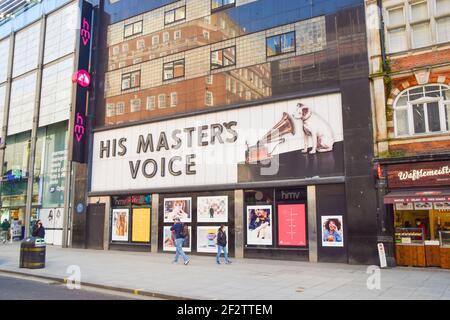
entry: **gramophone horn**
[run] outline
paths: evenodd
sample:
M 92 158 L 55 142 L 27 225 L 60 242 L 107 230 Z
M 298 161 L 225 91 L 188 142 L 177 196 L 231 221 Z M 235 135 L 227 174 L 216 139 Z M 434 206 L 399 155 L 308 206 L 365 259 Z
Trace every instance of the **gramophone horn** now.
M 287 134 L 295 134 L 295 128 L 292 119 L 288 113 L 284 112 L 281 120 L 267 133 L 259 140 L 258 144 L 265 143 L 269 143 L 278 140 L 283 136 Z

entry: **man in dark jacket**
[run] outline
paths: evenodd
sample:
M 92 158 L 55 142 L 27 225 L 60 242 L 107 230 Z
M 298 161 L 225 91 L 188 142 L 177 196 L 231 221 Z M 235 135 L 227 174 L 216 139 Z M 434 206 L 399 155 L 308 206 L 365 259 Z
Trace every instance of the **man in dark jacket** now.
M 185 232 L 184 227 L 180 220 L 178 217 L 174 219 L 174 224 L 171 228 L 170 230 L 175 233 L 175 237 L 176 255 L 174 260 L 173 263 L 177 263 L 180 255 L 182 256 L 184 260 L 184 264 L 187 265 L 190 261 L 189 257 L 185 254 L 182 247 L 186 237 L 188 236 Z
M 4 220 L 0 226 L 0 239 L 2 239 L 3 243 L 6 243 L 8 237 L 8 233 L 10 229 L 10 224 L 8 220 L 6 219 L 4 219 Z
M 221 252 L 223 249 L 225 261 L 226 264 L 230 264 L 231 262 L 228 257 L 227 246 L 227 237 L 225 231 L 225 226 L 223 225 L 222 224 L 218 231 L 217 240 L 218 251 L 217 253 L 216 260 L 217 264 L 220 264 L 220 258 Z
M 42 220 L 38 220 L 35 225 L 32 235 L 34 237 L 40 238 L 44 239 L 45 237 L 45 229 L 41 221 Z

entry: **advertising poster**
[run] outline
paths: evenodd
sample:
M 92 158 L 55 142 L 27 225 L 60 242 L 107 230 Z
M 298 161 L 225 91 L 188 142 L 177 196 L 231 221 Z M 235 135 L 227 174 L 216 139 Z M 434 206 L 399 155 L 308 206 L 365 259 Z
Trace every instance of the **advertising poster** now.
M 306 229 L 305 204 L 287 204 L 285 205 L 278 205 L 278 244 L 281 246 L 306 246 Z
M 216 223 L 217 222 L 228 222 L 228 196 L 213 196 L 209 197 L 197 197 L 197 221 L 200 222 Z
M 247 245 L 272 245 L 272 207 L 265 205 L 260 205 L 258 206 L 247 206 Z
M 0 221 L 1 221 L 0 223 L 2 223 L 5 219 L 9 221 L 10 219 L 9 209 L 0 209 Z
M 414 210 L 414 208 L 413 203 L 396 203 L 395 205 L 395 209 L 398 210 Z
M 132 212 L 132 242 L 150 242 L 150 235 L 151 213 L 150 208 L 135 208 Z
M 430 202 L 418 202 L 414 203 L 414 209 L 417 210 L 432 210 L 433 208 L 433 204 Z
M 344 245 L 343 217 L 344 216 L 339 215 L 339 216 L 321 216 L 322 234 L 322 247 L 343 247 Z
M 129 209 L 113 209 L 112 224 L 112 241 L 128 241 L 129 237 L 128 235 L 129 233 Z
M 164 201 L 164 222 L 172 223 L 176 217 L 180 218 L 181 222 L 191 222 L 192 217 L 191 214 L 191 210 L 192 198 L 165 198 Z
M 46 229 L 62 229 L 63 227 L 63 208 L 43 208 L 39 210 L 39 218 L 43 223 L 43 224 Z
M 174 235 L 171 230 L 170 231 L 171 226 L 164 226 L 163 233 L 163 251 L 171 251 L 175 252 L 176 250 L 175 243 L 175 239 Z M 188 233 L 189 233 L 185 240 L 183 244 L 183 249 L 186 253 L 191 251 L 191 239 L 192 231 L 190 225 L 188 228 Z
M 217 226 L 199 227 L 197 229 L 197 252 L 212 253 L 217 253 L 217 238 L 218 230 L 220 226 L 218 224 Z M 228 229 L 229 228 L 225 227 L 225 232 L 228 241 Z

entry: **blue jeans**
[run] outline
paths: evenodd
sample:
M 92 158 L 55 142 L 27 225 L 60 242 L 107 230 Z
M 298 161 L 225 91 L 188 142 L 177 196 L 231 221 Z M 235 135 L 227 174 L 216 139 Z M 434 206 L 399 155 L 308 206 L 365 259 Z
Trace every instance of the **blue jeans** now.
M 229 262 L 227 248 L 226 246 L 222 246 L 218 245 L 218 250 L 217 254 L 216 259 L 217 262 L 221 262 L 219 261 L 222 250 L 223 250 L 224 254 L 225 262 L 227 263 Z
M 175 240 L 176 250 L 176 255 L 174 261 L 174 262 L 178 262 L 178 259 L 180 255 L 182 256 L 185 262 L 190 259 L 188 258 L 189 257 L 185 254 L 182 248 L 184 242 L 184 238 L 180 238 Z

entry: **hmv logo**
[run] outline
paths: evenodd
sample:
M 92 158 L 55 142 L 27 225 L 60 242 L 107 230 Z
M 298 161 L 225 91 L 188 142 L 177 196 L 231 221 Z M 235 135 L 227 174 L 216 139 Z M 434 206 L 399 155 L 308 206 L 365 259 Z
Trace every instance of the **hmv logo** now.
M 281 195 L 282 200 L 297 200 L 301 198 L 301 192 L 287 192 L 283 191 L 282 190 Z
M 83 18 L 80 34 L 81 34 L 82 41 L 85 47 L 86 46 L 87 46 L 91 38 L 90 27 L 90 25 L 86 18 Z
M 78 112 L 77 111 L 75 122 L 74 130 L 75 136 L 78 142 L 79 144 L 84 135 L 85 130 L 84 119 L 82 115 Z

